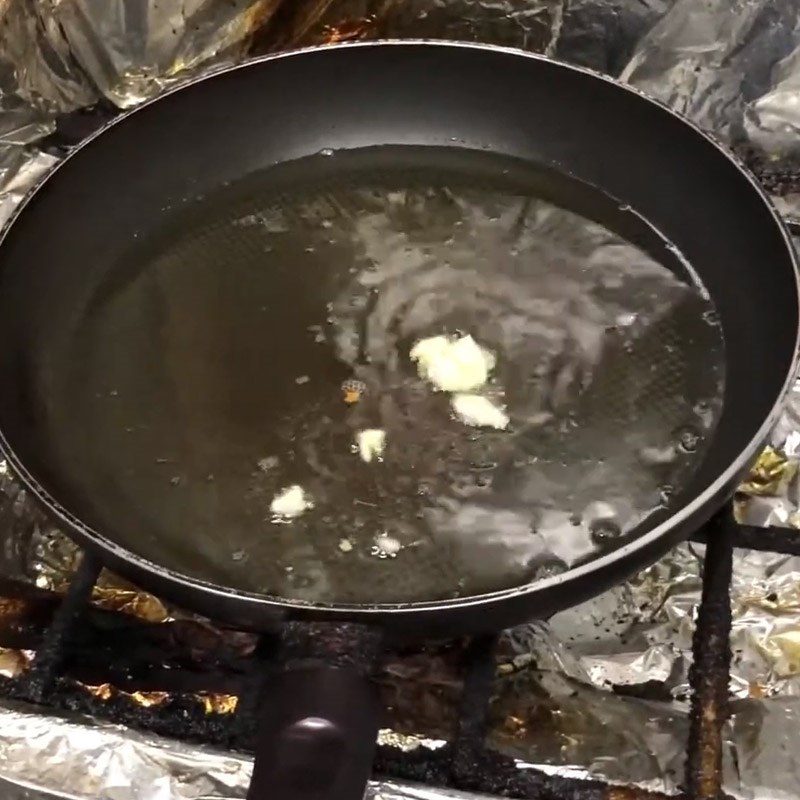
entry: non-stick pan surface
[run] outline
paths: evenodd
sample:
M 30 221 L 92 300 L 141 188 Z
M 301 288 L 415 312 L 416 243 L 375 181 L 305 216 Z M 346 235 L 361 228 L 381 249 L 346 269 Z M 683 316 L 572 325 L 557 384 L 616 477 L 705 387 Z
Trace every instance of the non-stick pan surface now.
M 55 172 L 18 214 L 0 247 L 0 425 L 9 459 L 36 492 L 68 520 L 76 537 L 98 547 L 114 568 L 196 609 L 262 628 L 284 613 L 370 619 L 417 632 L 493 628 L 575 602 L 652 559 L 714 510 L 749 464 L 773 419 L 794 367 L 797 335 L 797 278 L 791 248 L 777 217 L 747 174 L 711 141 L 669 111 L 610 81 L 532 56 L 494 48 L 410 43 L 336 47 L 270 58 L 194 83 L 130 114 L 82 147 Z M 310 605 L 300 590 L 286 601 L 252 590 L 279 584 L 291 532 L 271 533 L 273 550 L 234 534 L 248 522 L 232 518 L 229 531 L 204 529 L 204 502 L 235 476 L 228 460 L 214 467 L 215 436 L 231 439 L 205 412 L 222 395 L 237 408 L 241 428 L 267 441 L 276 424 L 260 399 L 289 378 L 295 341 L 284 341 L 273 326 L 260 337 L 257 316 L 236 320 L 254 330 L 252 350 L 215 353 L 220 363 L 239 365 L 219 375 L 250 373 L 250 387 L 235 382 L 165 409 L 153 394 L 151 438 L 169 443 L 152 477 L 96 468 L 130 449 L 130 420 L 118 419 L 119 439 L 90 423 L 99 419 L 92 396 L 125 394 L 152 381 L 144 372 L 163 355 L 136 346 L 137 316 L 115 311 L 114 322 L 131 349 L 138 374 L 112 345 L 109 328 L 85 329 L 84 349 L 74 347 L 76 323 L 138 270 L 155 233 L 200 197 L 224 197 L 224 187 L 258 173 L 285 182 L 284 190 L 341 181 L 360 170 L 382 175 L 387 186 L 439 172 L 451 183 L 491 184 L 500 174 L 612 228 L 687 278 L 685 268 L 664 243 L 673 242 L 710 293 L 725 340 L 724 408 L 701 464 L 668 509 L 621 547 L 560 576 L 513 589 L 495 574 L 469 596 L 453 600 L 441 588 L 456 584 L 468 565 L 439 559 L 396 560 L 382 582 L 352 586 L 370 573 L 353 568 L 337 539 L 320 548 L 343 586 L 335 605 Z M 179 262 L 198 266 L 194 290 L 244 303 L 256 289 L 235 268 L 251 259 L 246 230 L 228 240 L 214 239 L 214 220 L 193 218 L 199 235 L 180 252 Z M 198 417 L 191 453 L 204 452 L 207 483 L 182 501 L 198 511 L 195 526 L 181 525 L 169 539 L 151 536 L 155 523 L 165 530 L 180 493 L 198 485 L 198 475 L 188 475 L 164 422 L 190 413 Z M 182 341 L 171 340 L 175 369 L 159 379 L 191 387 L 180 352 L 225 339 L 224 332 L 185 318 Z M 696 356 L 653 384 L 650 407 L 715 367 L 709 345 L 707 363 Z M 281 294 L 281 283 L 265 285 L 264 309 L 289 303 L 303 321 L 314 280 L 300 296 Z M 224 568 L 210 575 L 198 565 L 198 548 L 217 548 Z M 255 452 L 242 437 L 242 459 L 252 471 Z M 325 379 L 332 387 L 349 375 L 330 367 Z M 246 576 L 248 549 L 263 553 Z M 145 310 L 157 318 L 170 315 L 156 303 Z M 246 202 L 235 219 L 247 226 Z M 406 575 L 409 592 L 395 593 Z M 702 327 L 690 334 L 702 344 Z M 152 505 L 130 500 L 150 496 Z
M 509 588 L 597 555 L 654 524 L 653 506 L 664 517 L 667 485 L 678 500 L 713 439 L 723 380 L 724 347 L 711 302 L 631 243 L 540 197 L 570 188 L 564 203 L 584 194 L 598 213 L 632 222 L 610 199 L 514 160 L 455 149 L 371 148 L 301 159 L 266 171 L 170 214 L 159 232 L 144 240 L 95 287 L 53 365 L 46 413 L 50 458 L 72 476 L 73 496 L 97 529 L 114 529 L 119 542 L 154 561 L 222 585 L 309 602 L 390 603 L 439 600 Z M 454 417 L 448 396 L 420 377 L 408 353 L 425 336 L 461 329 L 501 356 L 486 391 L 499 397 L 513 423 L 506 431 L 471 427 Z M 272 519 L 271 500 L 289 484 L 300 485 L 314 505 L 292 520 Z M 386 452 L 366 462 L 352 445 L 362 429 L 383 431 Z M 355 402 L 347 403 L 341 386 L 362 385 Z

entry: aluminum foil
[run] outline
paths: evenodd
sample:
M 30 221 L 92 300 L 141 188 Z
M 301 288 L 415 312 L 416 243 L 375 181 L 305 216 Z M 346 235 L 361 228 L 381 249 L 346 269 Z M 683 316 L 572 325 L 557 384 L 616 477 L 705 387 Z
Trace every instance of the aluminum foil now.
M 39 797 L 57 797 L 72 800 L 87 800 L 102 797 L 112 800 L 140 800 L 151 797 L 161 800 L 216 800 L 245 797 L 252 770 L 252 760 L 243 756 L 142 734 L 102 723 L 88 727 L 81 721 L 43 715 L 39 709 L 15 703 L 0 704 L 0 765 L 0 795 L 6 800 L 30 798 L 25 792 L 35 786 Z M 391 781 L 370 781 L 364 800 L 455 800 L 479 797 L 447 790 L 438 790 Z
M 693 119 L 707 129 L 726 139 L 738 139 L 743 135 L 745 109 L 772 86 L 774 66 L 792 49 L 799 12 L 794 0 L 678 0 L 675 6 L 643 38 L 621 76 Z
M 800 10 L 795 0 L 680 0 L 643 36 L 620 77 L 687 115 L 708 131 L 733 144 L 749 143 L 769 158 L 797 157 L 800 152 Z M 800 218 L 799 198 L 795 195 L 781 198 L 782 211 L 793 218 Z
M 293 46 L 381 36 L 469 39 L 524 47 L 618 75 L 674 106 L 724 140 L 752 145 L 772 159 L 789 159 L 800 146 L 800 5 L 791 0 L 327 0 L 4 0 L 0 12 L 0 221 L 57 159 L 36 146 L 54 128 L 56 115 L 102 101 L 127 109 L 183 78 L 242 57 L 249 48 L 264 52 Z M 507 633 L 498 671 L 490 742 L 528 764 L 573 775 L 601 777 L 670 791 L 680 782 L 688 721 L 686 698 L 691 635 L 699 597 L 702 548 L 684 545 L 633 580 L 584 605 Z M 795 741 L 800 712 L 800 559 L 749 552 L 736 553 L 732 596 L 734 660 L 731 673 L 734 717 L 726 729 L 725 788 L 741 798 L 800 798 L 800 766 L 786 743 Z M 33 798 L 32 786 L 46 787 L 59 797 L 152 800 L 243 797 L 251 768 L 247 758 L 169 741 L 112 726 L 51 717 L 23 707 L 0 707 L 0 796 Z M 0 465 L 0 572 L 51 587 L 62 586 L 74 565 L 75 548 L 31 502 L 17 481 Z M 743 487 L 736 513 L 752 524 L 800 527 L 800 390 L 798 386 L 756 470 Z M 177 612 L 107 575 L 95 601 L 157 621 Z M 468 797 L 451 791 L 373 782 L 367 797 L 388 800 L 438 800 Z M 27 667 L 29 654 L 0 650 L 0 674 L 12 675 Z M 782 213 L 800 217 L 799 192 L 775 198 Z M 234 698 L 209 698 L 209 713 L 230 711 Z M 408 679 L 438 698 L 438 686 L 423 674 Z M 113 686 L 91 687 L 92 692 L 114 693 Z
M 133 106 L 197 70 L 242 58 L 253 32 L 267 24 L 281 0 L 166 0 L 7 0 L 0 4 L 0 222 L 6 219 L 22 196 L 56 162 L 54 156 L 39 151 L 34 144 L 55 129 L 55 116 L 105 100 L 123 108 Z
M 563 0 L 450 0 L 344 0 L 329 4 L 314 25 L 309 26 L 300 40 L 304 44 L 359 39 L 402 38 L 406 37 L 471 41 L 485 41 L 544 52 L 554 47 L 566 4 Z
M 15 94 L 41 112 L 63 112 L 87 106 L 103 97 L 122 108 L 137 105 L 198 68 L 242 58 L 254 32 L 268 23 L 281 0 L 231 0 L 221 3 L 210 0 L 54 0 L 7 0 L 1 10 L 9 24 L 4 30 L 2 52 L 7 63 L 14 68 Z

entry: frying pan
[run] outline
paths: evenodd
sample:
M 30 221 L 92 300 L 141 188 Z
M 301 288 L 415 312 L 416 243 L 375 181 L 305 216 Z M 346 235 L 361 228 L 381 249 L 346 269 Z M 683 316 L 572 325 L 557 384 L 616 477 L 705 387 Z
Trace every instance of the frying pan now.
M 759 450 L 777 416 L 795 372 L 798 337 L 798 272 L 791 243 L 776 213 L 750 175 L 721 147 L 678 115 L 610 79 L 522 52 L 486 46 L 420 42 L 388 42 L 329 47 L 271 56 L 190 83 L 114 121 L 74 151 L 21 206 L 5 230 L 0 253 L 0 444 L 9 462 L 32 492 L 64 523 L 77 542 L 99 554 L 109 568 L 186 607 L 241 626 L 266 630 L 285 620 L 363 623 L 405 638 L 496 630 L 579 602 L 646 565 L 709 518 L 730 495 Z M 683 254 L 714 300 L 725 341 L 724 406 L 709 449 L 688 486 L 664 517 L 619 548 L 554 578 L 464 598 L 390 604 L 315 604 L 231 588 L 202 579 L 174 558 L 162 560 L 123 532 L 125 520 L 98 529 L 92 498 L 74 488 L 82 463 L 52 448 L 56 379 L 75 318 L 91 293 L 142 237 L 162 224 L 166 210 L 254 173 L 332 149 L 343 154 L 391 144 L 395 159 L 436 159 L 455 148 L 480 173 L 480 153 L 489 152 L 561 174 L 565 186 L 593 186 L 645 220 Z M 352 800 L 361 794 L 376 726 L 366 685 L 347 671 L 299 669 L 287 676 L 281 705 L 274 710 L 261 746 L 280 749 L 281 757 L 259 760 L 251 794 L 290 800 L 322 796 Z M 329 754 L 315 780 L 298 781 L 298 769 L 320 752 Z M 596 195 L 571 192 L 578 209 L 591 218 Z M 647 245 L 668 263 L 670 254 L 654 240 Z

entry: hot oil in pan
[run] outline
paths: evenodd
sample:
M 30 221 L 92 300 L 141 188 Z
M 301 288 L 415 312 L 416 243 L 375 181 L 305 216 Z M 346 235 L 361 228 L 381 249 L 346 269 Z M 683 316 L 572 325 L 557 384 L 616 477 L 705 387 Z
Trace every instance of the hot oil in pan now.
M 554 203 L 587 208 L 652 245 L 657 237 L 609 199 L 513 161 L 459 152 L 406 149 L 320 155 L 249 178 L 169 214 L 159 234 L 132 247 L 131 257 L 99 288 L 76 328 L 60 411 L 71 421 L 69 438 L 59 443 L 96 525 L 137 553 L 184 572 L 225 585 L 304 601 L 397 602 L 472 595 L 557 573 L 618 545 L 638 526 L 663 517 L 699 465 L 721 409 L 725 349 L 713 308 L 700 289 L 610 230 Z M 420 377 L 408 354 L 416 342 L 434 335 L 469 336 L 497 358 L 488 382 L 473 390 L 510 418 L 506 429 L 468 426 L 452 412 L 453 396 Z M 273 499 L 291 486 L 306 508 L 292 520 L 274 516 Z M 382 431 L 384 451 L 367 463 L 353 446 L 362 430 Z

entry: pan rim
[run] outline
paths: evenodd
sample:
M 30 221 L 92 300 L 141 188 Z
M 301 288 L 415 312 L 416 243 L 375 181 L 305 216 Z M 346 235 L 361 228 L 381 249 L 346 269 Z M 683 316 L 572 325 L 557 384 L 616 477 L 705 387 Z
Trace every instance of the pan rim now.
M 700 493 L 652 529 L 619 548 L 557 576 L 509 588 L 461 598 L 411 602 L 364 604 L 314 603 L 236 589 L 196 578 L 160 565 L 121 546 L 82 521 L 51 495 L 27 469 L 0 428 L 0 453 L 23 484 L 66 528 L 66 532 L 81 544 L 98 549 L 124 573 L 126 569 L 166 582 L 191 593 L 200 593 L 207 599 L 243 604 L 266 614 L 300 612 L 318 617 L 376 618 L 385 615 L 400 616 L 467 610 L 471 607 L 493 605 L 527 596 L 544 595 L 620 565 L 639 551 L 674 542 L 670 535 L 694 521 L 704 522 L 751 464 L 777 421 L 785 401 L 795 382 L 800 360 L 800 327 L 798 323 L 795 335 L 792 358 L 787 365 L 786 376 L 769 412 L 748 442 L 722 472 Z M 175 93 L 221 76 L 274 61 L 328 51 L 384 48 L 388 47 L 472 50 L 524 58 L 590 77 L 629 93 L 667 113 L 715 148 L 748 182 L 770 215 L 783 239 L 794 274 L 795 300 L 800 320 L 800 262 L 786 224 L 755 177 L 736 155 L 689 119 L 636 88 L 594 70 L 516 48 L 482 43 L 420 39 L 385 39 L 300 48 L 247 60 L 240 64 L 223 66 L 178 84 L 135 108 L 123 112 L 84 140 L 44 175 L 22 200 L 0 230 L 0 248 L 15 222 L 32 200 L 65 165 L 107 131 L 143 110 Z

